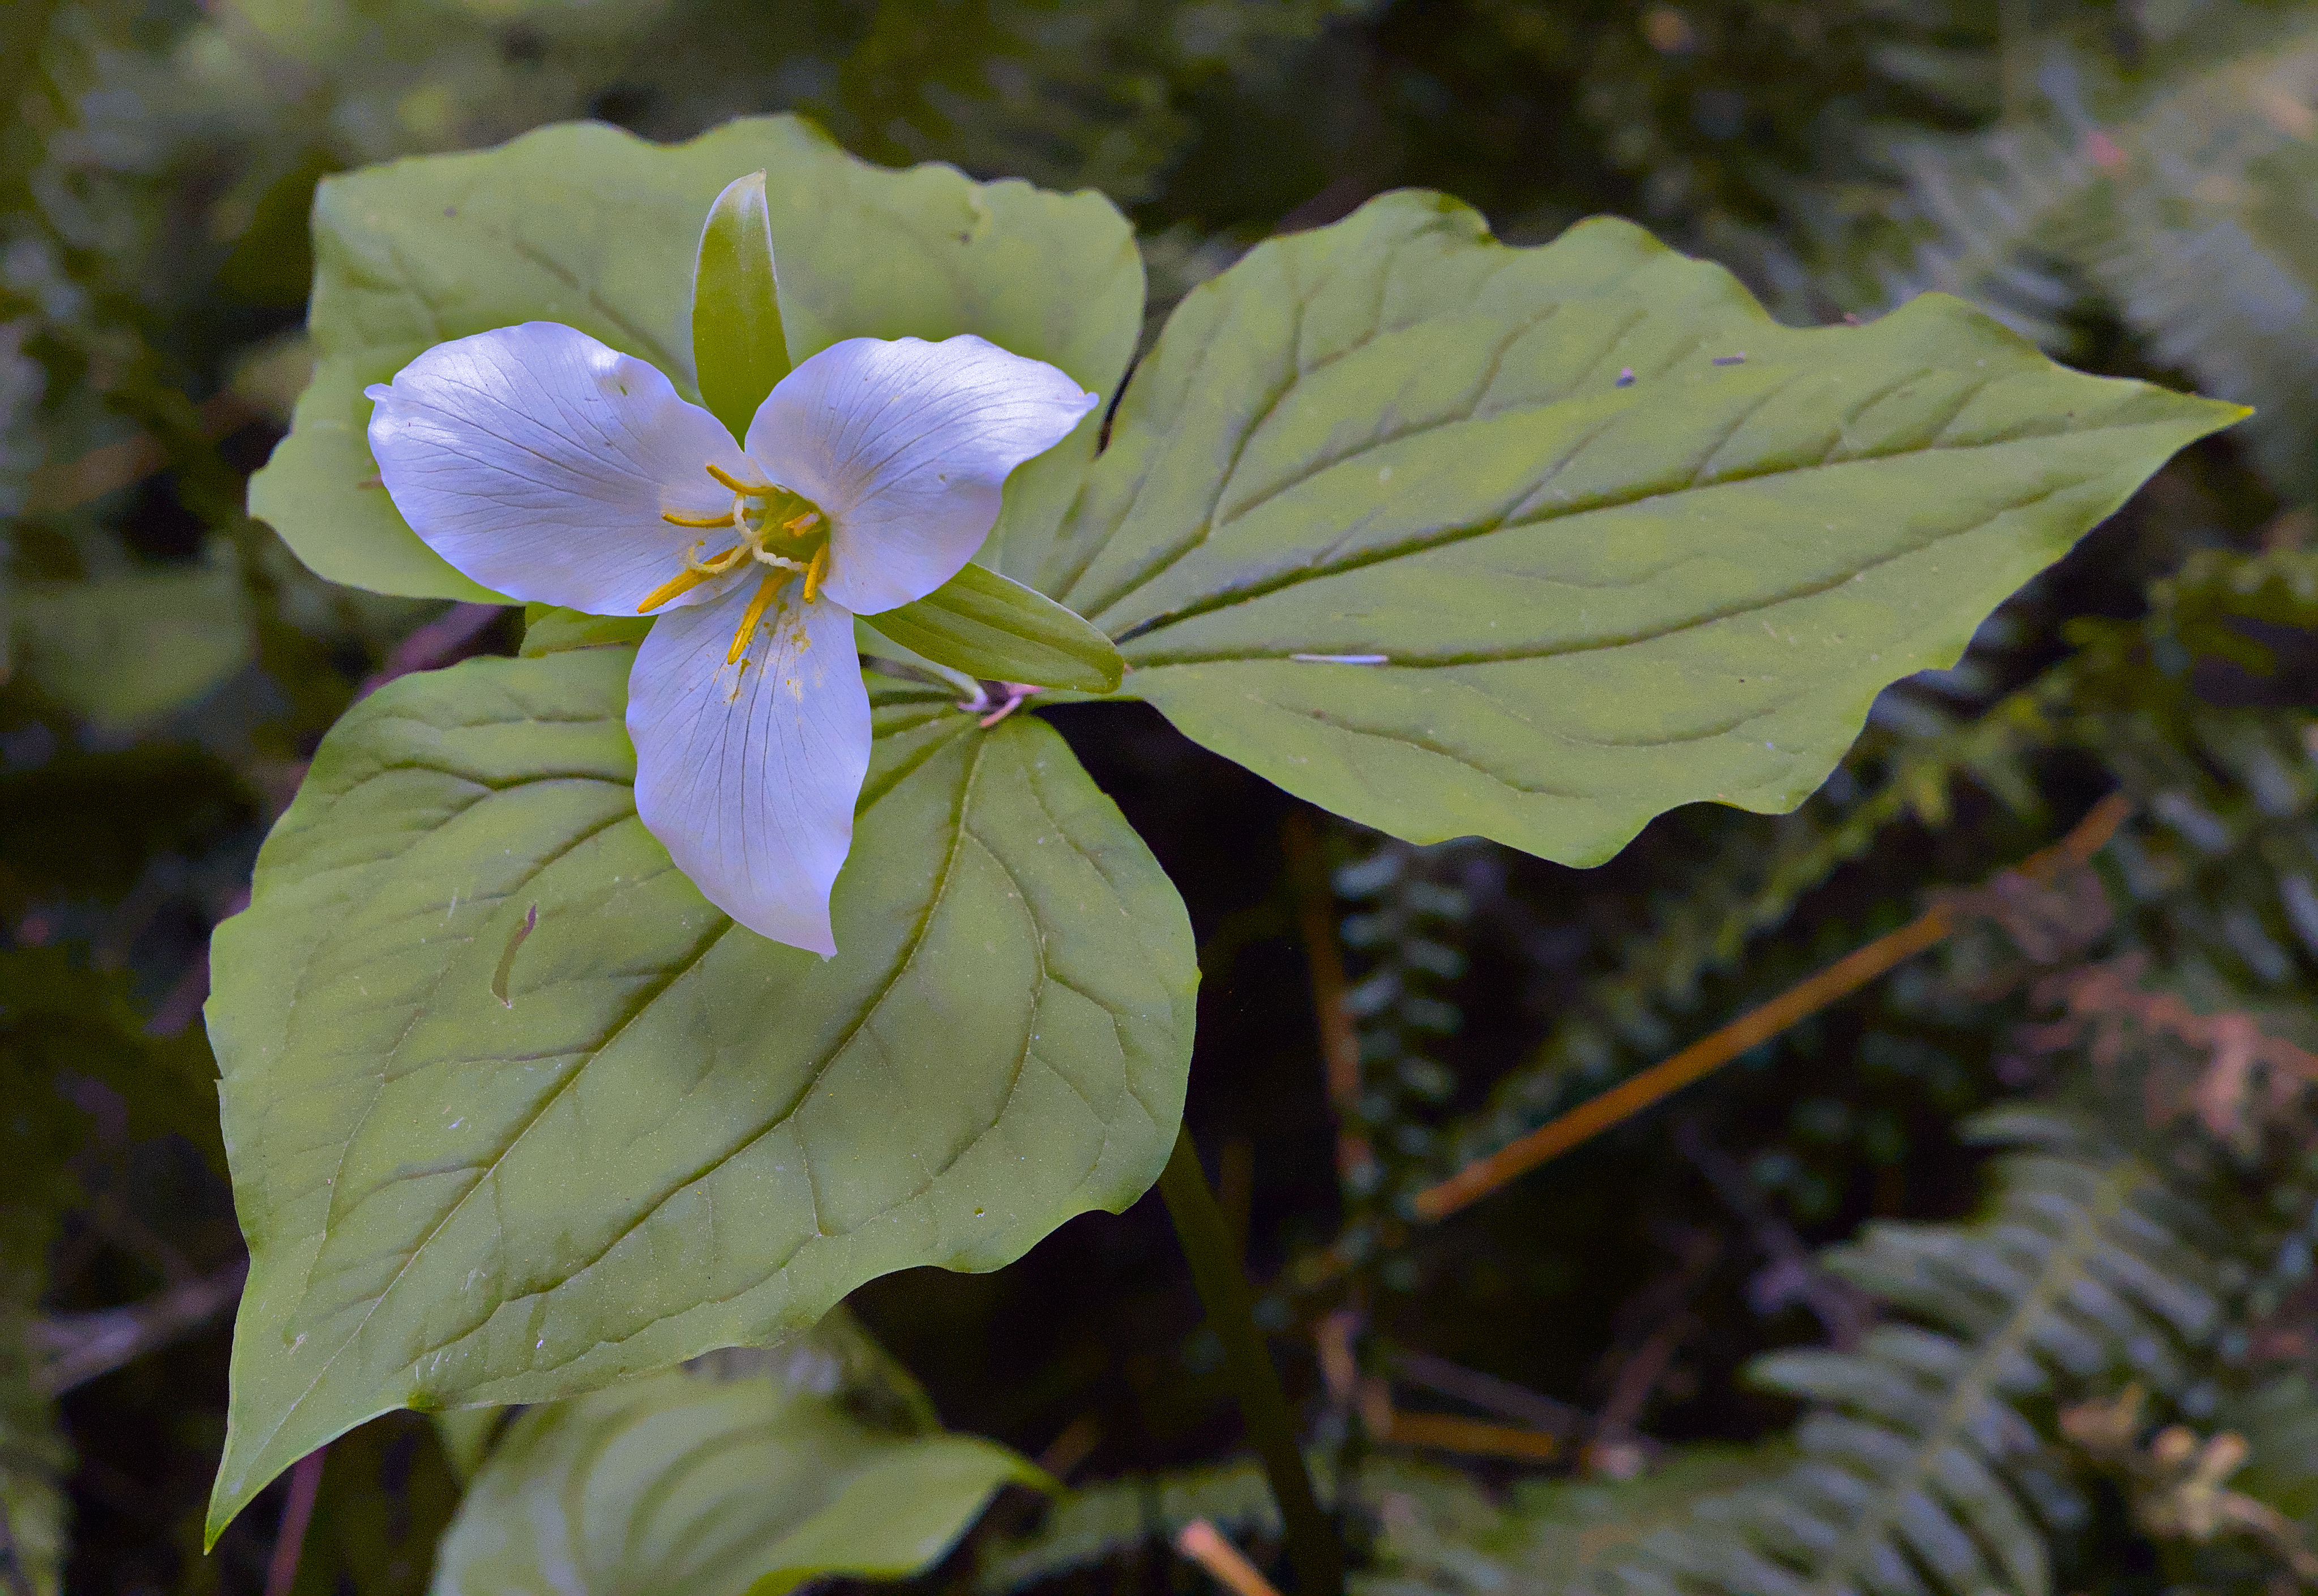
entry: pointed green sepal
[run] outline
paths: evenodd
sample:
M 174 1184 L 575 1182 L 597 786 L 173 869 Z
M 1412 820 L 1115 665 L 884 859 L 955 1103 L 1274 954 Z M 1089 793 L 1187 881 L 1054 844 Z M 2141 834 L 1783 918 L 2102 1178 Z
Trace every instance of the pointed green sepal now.
M 741 439 L 758 407 L 792 367 L 780 312 L 764 171 L 759 170 L 728 184 L 712 206 L 700 240 L 695 280 L 692 331 L 696 371 L 704 405 Z
M 653 616 L 605 616 L 541 604 L 526 605 L 520 654 L 524 658 L 535 658 L 576 649 L 636 644 L 651 628 Z
M 1110 639 L 1075 613 L 1031 588 L 983 567 L 970 563 L 939 590 L 914 603 L 866 618 L 876 632 L 934 662 L 984 679 L 1093 693 L 1109 693 L 1119 688 L 1126 666 Z

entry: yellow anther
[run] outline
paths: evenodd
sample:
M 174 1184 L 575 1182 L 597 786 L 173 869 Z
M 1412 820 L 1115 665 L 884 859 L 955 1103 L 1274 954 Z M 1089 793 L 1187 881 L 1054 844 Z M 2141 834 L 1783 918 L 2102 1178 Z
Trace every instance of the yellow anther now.
M 794 536 L 801 536 L 822 520 L 817 510 L 809 510 L 783 524 L 783 530 Z
M 690 528 L 706 528 L 730 526 L 735 525 L 734 512 L 729 510 L 716 517 L 696 516 L 664 511 L 661 517 L 665 522 L 677 526 Z
M 803 596 L 804 602 L 809 604 L 814 601 L 819 584 L 825 575 L 831 546 L 825 542 L 812 555 L 804 577 Z
M 771 490 L 769 484 L 754 484 L 742 481 L 713 462 L 705 465 L 705 469 L 713 479 L 737 494 L 744 496 L 762 495 Z
M 748 605 L 728 651 L 726 663 L 741 662 L 750 640 L 765 612 L 770 605 L 787 579 L 786 575 L 768 572 L 761 580 L 759 587 Z
M 675 598 L 718 575 L 721 571 L 696 566 L 687 569 L 653 590 L 636 607 L 636 614 L 645 614 Z

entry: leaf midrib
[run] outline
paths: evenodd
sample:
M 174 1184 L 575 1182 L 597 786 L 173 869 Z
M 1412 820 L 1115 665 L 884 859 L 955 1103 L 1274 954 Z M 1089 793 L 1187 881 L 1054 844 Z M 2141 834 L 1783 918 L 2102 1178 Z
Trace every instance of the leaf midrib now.
M 725 935 L 733 929 L 736 923 L 725 919 L 723 924 L 707 937 L 705 941 L 677 965 L 673 966 L 666 980 L 647 986 L 633 1011 L 588 1053 L 587 1058 L 548 1091 L 499 1153 L 486 1163 L 477 1166 L 478 1175 L 411 1248 L 409 1256 L 371 1302 L 361 1317 L 318 1367 L 314 1376 L 301 1391 L 282 1408 L 279 1417 L 257 1446 L 261 1451 L 301 1408 L 349 1346 L 353 1345 L 434 1239 L 516 1150 L 523 1139 L 571 1085 L 585 1073 L 588 1064 L 616 1043 L 619 1036 L 651 1010 L 660 996 L 705 959 Z M 948 889 L 950 867 L 955 856 L 955 838 L 963 832 L 962 822 L 953 826 L 953 848 L 945 857 L 939 879 L 940 883 L 912 937 L 908 952 L 904 954 L 892 978 L 880 984 L 875 996 L 868 999 L 839 1043 L 829 1050 L 828 1057 L 834 1057 L 849 1041 L 888 993 L 917 948 L 934 910 Z M 369 782 L 394 769 L 425 768 L 456 780 L 472 781 L 465 774 L 413 761 L 378 767 L 333 796 L 333 801 L 349 796 Z M 660 1208 L 670 1196 L 699 1178 L 696 1174 L 675 1187 L 642 1212 L 636 1222 L 622 1231 L 611 1242 L 614 1246 Z M 412 1360 L 414 1365 L 434 1351 L 440 1350 L 469 1334 L 489 1319 L 488 1313 L 482 1320 L 469 1324 L 463 1330 L 419 1352 Z M 721 1165 L 784 1122 L 780 1116 L 717 1161 Z M 921 765 L 943 746 L 947 740 L 939 740 L 920 753 L 902 773 L 903 776 Z M 961 783 L 959 802 L 963 802 L 980 758 L 979 746 L 970 759 L 966 779 Z M 899 776 L 885 784 L 872 801 L 871 806 L 899 785 Z M 807 1081 L 790 1107 L 791 1111 L 811 1091 L 813 1081 Z M 487 791 L 497 792 L 531 785 L 520 779 L 509 781 L 507 788 L 487 787 Z M 571 1271 L 565 1282 L 604 1256 L 601 1252 L 596 1258 Z M 633 817 L 633 812 L 598 829 L 597 834 Z M 316 1249 L 316 1260 L 328 1242 L 330 1230 L 326 1226 L 321 1242 Z M 571 717 L 576 723 L 588 720 L 602 721 L 606 717 Z M 351 1136 L 341 1149 L 341 1161 L 353 1142 Z M 494 1303 L 491 1313 L 505 1304 Z M 301 1283 L 300 1301 L 303 1301 L 304 1287 Z M 819 1230 L 816 1202 L 816 1230 Z M 694 1306 L 707 1305 L 705 1301 Z M 312 1265 L 310 1260 L 309 1280 Z

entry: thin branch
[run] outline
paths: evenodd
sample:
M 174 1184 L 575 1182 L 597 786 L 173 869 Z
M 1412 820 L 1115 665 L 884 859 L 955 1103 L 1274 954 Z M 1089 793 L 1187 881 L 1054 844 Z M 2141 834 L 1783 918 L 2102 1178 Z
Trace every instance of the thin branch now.
M 1593 1427 L 1593 1419 L 1581 1409 L 1532 1391 L 1527 1387 L 1420 1350 L 1400 1349 L 1392 1358 L 1392 1371 L 1407 1382 L 1540 1430 L 1565 1435 L 1581 1435 Z
M 1282 827 L 1282 842 L 1299 936 L 1306 950 L 1315 1013 L 1326 1073 L 1328 1098 L 1336 1121 L 1338 1173 L 1346 1179 L 1375 1161 L 1373 1150 L 1354 1127 L 1362 1083 L 1357 1035 L 1345 1000 L 1348 980 L 1335 930 L 1334 901 L 1319 838 L 1307 814 L 1291 813 Z
M 1757 1314 L 1771 1314 L 1791 1303 L 1801 1303 L 1819 1319 L 1831 1347 L 1839 1351 L 1855 1350 L 1873 1319 L 1873 1303 L 1863 1291 L 1818 1266 L 1798 1233 L 1774 1210 L 1732 1155 L 1708 1142 L 1694 1120 L 1685 1116 L 1676 1126 L 1676 1148 L 1747 1228 L 1751 1239 L 1767 1263 L 1747 1284 L 1748 1302 Z
M 1105 1438 L 1103 1426 L 1098 1414 L 1091 1411 L 1079 1414 L 1041 1450 L 1035 1461 L 1039 1468 L 1055 1478 L 1065 1480 L 1098 1448 Z
M 1411 1210 L 1417 1219 L 1436 1222 L 1479 1199 L 1530 1170 L 1631 1117 L 1796 1024 L 1863 988 L 1897 965 L 1947 938 L 1963 920 L 1948 903 L 1940 901 L 1907 926 L 1866 945 L 1671 1057 L 1416 1194 Z M 2023 863 L 2019 874 L 2042 881 L 2084 864 L 2113 836 L 2131 808 L 2122 794 L 2112 794 L 2096 806 L 2062 842 Z
M 1540 1430 L 1516 1428 L 1449 1414 L 1409 1412 L 1395 1408 L 1388 1413 L 1388 1422 L 1379 1430 L 1377 1439 L 1386 1444 L 1532 1463 L 1555 1462 L 1566 1457 L 1570 1444 L 1561 1436 Z
M 503 614 L 508 606 L 461 601 L 430 622 L 416 629 L 398 643 L 381 669 L 364 681 L 355 691 L 357 701 L 402 676 L 447 666 L 469 656 L 484 632 Z
M 131 437 L 92 450 L 69 462 L 44 465 L 32 473 L 23 513 L 29 516 L 50 515 L 68 510 L 138 482 L 168 466 L 168 444 L 149 431 L 139 431 Z M 201 404 L 198 413 L 199 430 L 207 442 L 218 442 L 259 417 L 260 411 L 232 391 L 222 391 Z
M 1186 1525 L 1176 1536 L 1174 1544 L 1180 1554 L 1199 1565 L 1235 1596 L 1280 1596 L 1280 1592 L 1244 1556 L 1206 1519 L 1198 1519 Z
M 33 1324 L 31 1332 L 37 1361 L 32 1385 L 42 1394 L 55 1397 L 192 1334 L 239 1298 L 248 1267 L 245 1258 L 218 1271 L 177 1283 L 140 1302 L 111 1309 L 49 1318 Z
M 1723 1241 L 1717 1231 L 1694 1229 L 1668 1238 L 1677 1254 L 1675 1266 L 1622 1304 L 1613 1322 L 1621 1327 L 1618 1344 L 1604 1359 L 1611 1375 L 1610 1388 L 1595 1424 L 1596 1445 L 1620 1446 L 1637 1440 L 1640 1418 L 1683 1344 L 1703 1326 L 1693 1305 L 1721 1257 Z
M 270 1565 L 263 1596 L 290 1596 L 296 1583 L 302 1551 L 315 1506 L 328 1449 L 327 1444 L 301 1458 L 292 1471 L 288 1495 Z

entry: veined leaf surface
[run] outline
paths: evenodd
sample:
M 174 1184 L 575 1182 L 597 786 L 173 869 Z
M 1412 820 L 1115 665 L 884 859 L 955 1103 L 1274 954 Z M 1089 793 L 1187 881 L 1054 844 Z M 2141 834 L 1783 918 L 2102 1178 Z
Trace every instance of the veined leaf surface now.
M 695 255 L 711 204 L 732 179 L 764 168 L 787 352 L 798 363 L 843 337 L 978 335 L 1016 354 L 1053 363 L 1095 392 L 1112 394 L 1139 332 L 1144 277 L 1128 224 L 1101 194 L 1056 195 L 1014 180 L 976 184 L 946 166 L 889 171 L 853 158 L 801 120 L 778 116 L 731 121 L 684 145 L 660 147 L 597 122 L 552 125 L 487 151 L 406 159 L 324 180 L 314 203 L 316 281 L 308 319 L 319 363 L 285 440 L 252 481 L 250 505 L 319 575 L 379 592 L 471 599 L 497 597 L 450 568 L 409 531 L 380 485 L 365 437 L 372 405 L 362 394 L 436 343 L 532 319 L 564 322 L 657 367 L 696 399 L 690 317 Z M 985 560 L 1009 571 L 1043 553 L 1095 448 L 1099 412 L 1060 445 L 1015 472 Z
M 1044 1475 L 1000 1445 L 962 1435 L 885 1433 L 865 1425 L 834 1400 L 788 1377 L 784 1349 L 718 1354 L 647 1379 L 527 1411 L 516 1419 L 475 1480 L 441 1547 L 436 1596 L 585 1593 L 588 1596 L 774 1596 L 824 1574 L 904 1578 L 939 1560 L 1004 1484 L 1041 1484 Z
M 357 706 L 324 741 L 306 785 L 261 853 L 251 909 L 220 928 L 209 1022 L 222 1070 L 223 1121 L 253 1269 L 236 1331 L 229 1436 L 213 1500 L 213 1533 L 278 1471 L 317 1445 L 380 1411 L 562 1398 L 724 1345 L 762 1343 L 813 1323 L 858 1284 L 902 1267 L 998 1268 L 1074 1213 L 1126 1207 L 1157 1177 L 1175 1134 L 1190 1041 L 1196 965 L 1181 899 L 1052 730 L 1020 715 L 984 733 L 940 695 L 881 689 L 873 761 L 832 907 L 840 955 L 827 961 L 741 931 L 705 901 L 635 819 L 624 707 L 632 649 L 604 647 L 468 664 L 396 681 Z
M 1122 691 L 1151 702 L 1190 736 L 1316 803 L 1415 842 L 1478 833 L 1568 864 L 1598 864 L 1664 809 L 1703 799 L 1766 811 L 1788 810 L 1827 777 L 1882 686 L 1922 668 L 1952 665 L 1985 614 L 2112 510 L 2177 449 L 2242 415 L 2237 408 L 2066 371 L 1962 302 L 1929 294 L 1871 327 L 1783 328 L 1721 268 L 1682 257 L 1622 221 L 1588 221 L 1541 249 L 1498 246 L 1474 212 L 1444 197 L 1405 193 L 1378 200 L 1340 225 L 1267 243 L 1185 300 L 1122 399 L 1110 441 L 1036 584 L 1111 634 L 1131 668 Z

